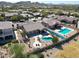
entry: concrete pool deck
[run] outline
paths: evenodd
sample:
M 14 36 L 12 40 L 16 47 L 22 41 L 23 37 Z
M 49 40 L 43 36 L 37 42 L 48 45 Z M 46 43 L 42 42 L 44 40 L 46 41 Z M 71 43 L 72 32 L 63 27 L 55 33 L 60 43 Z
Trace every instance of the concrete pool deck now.
M 75 30 L 70 28 L 65 27 L 61 27 L 63 28 L 59 29 L 59 31 L 55 31 L 61 35 L 66 35 Z M 64 34 L 63 32 L 64 30 Z
M 32 52 L 38 49 L 37 47 L 36 49 L 33 45 L 35 41 L 35 38 L 33 37 L 31 37 L 29 42 L 27 43 L 26 44 L 27 50 L 26 51 L 31 53 Z M 41 47 L 42 48 L 38 48 L 41 49 L 45 47 L 47 47 L 53 44 L 53 42 L 51 41 L 45 41 L 40 39 Z M 36 37 L 37 37 L 37 36 L 36 35 Z M 39 42 L 39 39 L 38 40 Z
M 73 30 L 68 33 L 66 34 L 68 35 L 64 35 L 58 32 L 59 31 L 61 31 L 57 29 L 55 30 L 51 30 L 50 28 L 50 30 L 58 35 L 62 36 L 63 37 L 66 39 L 76 34 L 77 32 L 78 34 L 77 28 L 76 30 L 72 28 L 66 27 L 64 28 L 67 28 Z

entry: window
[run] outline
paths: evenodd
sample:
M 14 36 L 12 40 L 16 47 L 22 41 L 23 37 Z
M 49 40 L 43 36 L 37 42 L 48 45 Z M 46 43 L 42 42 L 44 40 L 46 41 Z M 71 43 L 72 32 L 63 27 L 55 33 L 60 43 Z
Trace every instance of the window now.
M 0 30 L 0 34 L 2 34 L 3 33 L 1 29 Z
M 0 37 L 0 42 L 4 41 L 3 37 Z
M 5 40 L 13 39 L 13 36 L 11 35 L 7 36 L 6 35 Z

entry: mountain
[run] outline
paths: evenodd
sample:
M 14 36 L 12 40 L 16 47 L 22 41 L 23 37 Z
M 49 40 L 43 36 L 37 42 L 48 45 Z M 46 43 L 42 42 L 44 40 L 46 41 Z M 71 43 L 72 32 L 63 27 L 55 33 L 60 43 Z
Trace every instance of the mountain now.
M 28 8 L 32 7 L 41 8 L 45 8 L 58 7 L 62 8 L 61 7 L 63 8 L 65 6 L 71 6 L 69 5 L 74 6 L 71 4 L 65 4 L 61 3 L 63 4 L 59 4 L 55 5 L 57 4 L 47 3 L 49 4 L 36 2 L 26 1 L 22 1 L 15 3 L 7 2 L 1 1 L 0 3 L 0 7 L 4 6 L 5 7 L 9 6 L 13 8 Z M 75 4 L 76 7 L 79 7 L 79 4 Z
M 52 4 L 48 4 L 36 2 L 25 1 L 21 1 L 16 3 L 7 2 L 1 1 L 0 3 L 0 7 L 5 6 L 6 7 L 7 6 L 11 6 L 19 8 L 22 7 L 20 8 L 24 7 L 23 8 L 35 7 L 39 7 L 44 8 L 52 6 Z
M 0 7 L 5 6 L 12 6 L 13 4 L 13 3 L 1 1 L 0 3 Z
M 29 7 L 39 7 L 43 8 L 49 6 L 47 4 L 43 3 L 34 2 L 26 1 L 22 1 L 20 2 L 14 3 L 20 7 L 21 6 L 28 8 Z

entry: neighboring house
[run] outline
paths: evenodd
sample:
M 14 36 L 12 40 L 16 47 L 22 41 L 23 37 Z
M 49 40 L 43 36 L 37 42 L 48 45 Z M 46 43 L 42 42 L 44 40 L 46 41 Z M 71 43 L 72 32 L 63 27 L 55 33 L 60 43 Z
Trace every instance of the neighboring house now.
M 29 15 L 27 14 L 20 14 L 21 16 L 26 17 Z
M 59 26 L 61 24 L 60 21 L 53 19 L 51 20 L 43 20 L 42 24 L 46 27 L 51 28 L 56 28 L 56 26 Z
M 32 16 L 38 17 L 42 16 L 42 14 L 37 12 L 32 14 L 34 15 Z
M 5 20 L 11 20 L 11 17 L 15 15 L 18 15 L 18 13 L 5 13 Z
M 74 17 L 63 16 L 59 16 L 58 19 L 60 21 L 70 23 L 75 23 L 77 19 Z
M 70 13 L 66 11 L 62 11 L 62 12 L 64 15 L 68 15 Z
M 12 40 L 14 37 L 14 33 L 13 29 L 12 24 L 13 23 L 9 22 L 5 21 L 7 22 L 0 22 L 0 44 L 2 44 L 9 40 Z
M 18 15 L 18 13 L 5 13 L 5 17 L 10 17 L 16 15 Z
M 24 10 L 21 9 L 17 9 L 19 10 L 9 10 L 9 12 L 15 12 L 17 13 Z
M 24 17 L 30 17 L 28 18 L 34 17 L 32 15 L 28 14 L 19 14 Z
M 25 14 L 29 11 L 22 11 L 22 14 Z
M 79 21 L 77 21 L 76 28 L 78 28 L 79 30 Z
M 28 37 L 29 37 L 42 33 L 45 28 L 40 22 L 28 22 L 24 24 L 23 23 L 23 27 L 25 31 L 26 32 Z
M 46 17 L 50 18 L 55 17 L 55 14 L 50 14 Z

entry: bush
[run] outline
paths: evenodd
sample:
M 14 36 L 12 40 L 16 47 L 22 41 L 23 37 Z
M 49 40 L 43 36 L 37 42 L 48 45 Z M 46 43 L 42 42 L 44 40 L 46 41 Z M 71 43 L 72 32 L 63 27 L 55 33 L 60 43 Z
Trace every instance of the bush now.
M 26 57 L 31 58 L 44 58 L 44 55 L 39 53 L 40 54 L 30 54 Z
M 23 53 L 24 49 L 24 45 L 18 44 L 19 43 L 16 44 L 10 44 L 12 45 L 8 47 L 10 47 L 11 54 L 13 55 L 14 53 L 14 56 L 12 57 L 17 58 L 23 58 L 28 57 L 25 55 L 28 55 Z
M 3 21 L 4 19 L 4 17 L 0 16 L 0 21 Z

